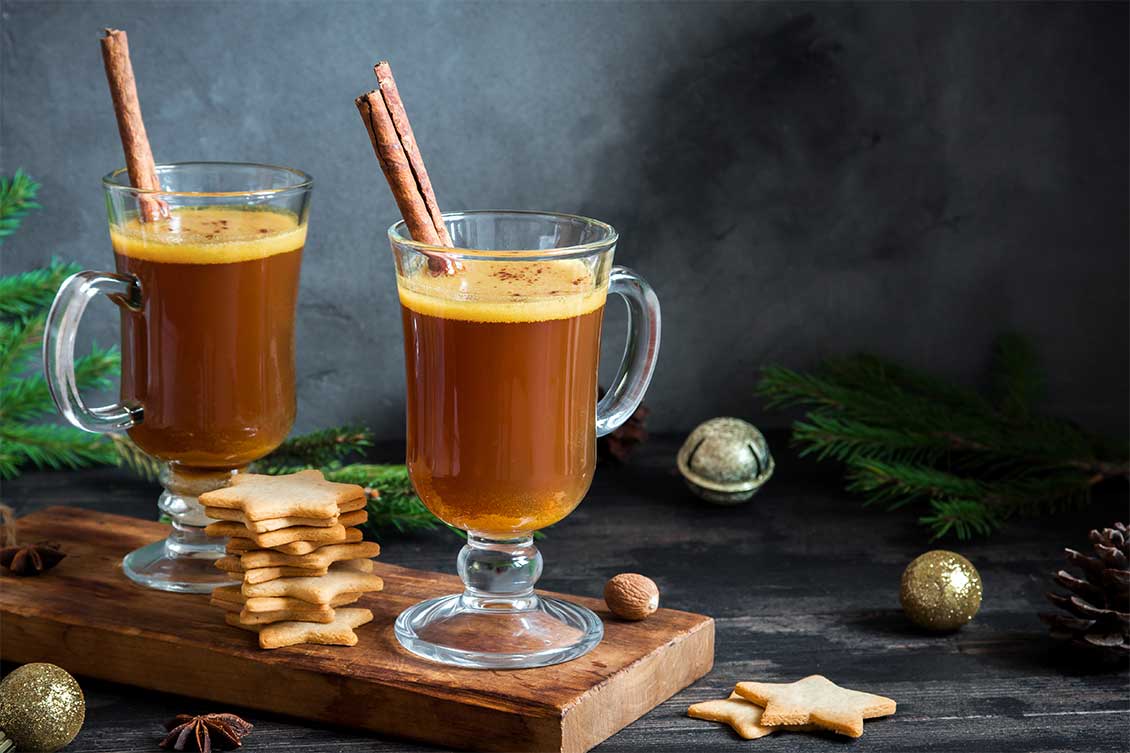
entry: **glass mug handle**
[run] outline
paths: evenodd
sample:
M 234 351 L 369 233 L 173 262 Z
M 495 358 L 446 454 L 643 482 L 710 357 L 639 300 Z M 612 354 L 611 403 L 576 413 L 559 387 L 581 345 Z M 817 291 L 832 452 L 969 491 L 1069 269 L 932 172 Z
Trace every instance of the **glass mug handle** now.
M 609 293 L 621 296 L 628 306 L 628 331 L 623 358 L 608 391 L 596 406 L 596 436 L 607 435 L 623 424 L 634 412 L 641 402 L 653 375 L 659 349 L 661 322 L 659 302 L 653 290 L 641 276 L 626 267 L 614 266 L 610 273 Z
M 107 272 L 83 271 L 70 276 L 61 286 L 55 297 L 47 318 L 43 349 L 43 359 L 46 379 L 50 394 L 61 414 L 76 427 L 92 433 L 102 433 L 127 429 L 142 421 L 141 405 L 119 403 L 93 408 L 87 406 L 79 393 L 74 366 L 74 352 L 79 322 L 88 304 L 99 294 L 105 294 L 116 304 L 137 311 L 141 309 L 143 295 L 137 278 Z

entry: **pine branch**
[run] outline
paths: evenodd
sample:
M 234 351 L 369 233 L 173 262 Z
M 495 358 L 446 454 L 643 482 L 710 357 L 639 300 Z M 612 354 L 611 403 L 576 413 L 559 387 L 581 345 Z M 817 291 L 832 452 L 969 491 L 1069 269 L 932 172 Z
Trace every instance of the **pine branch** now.
M 865 496 L 867 504 L 884 504 L 890 509 L 896 509 L 908 503 L 923 499 L 968 498 L 985 498 L 990 491 L 982 482 L 920 464 L 908 463 L 890 463 L 877 460 L 860 460 L 849 464 L 847 476 L 848 490 Z
M 10 379 L 0 385 L 4 388 L 0 394 L 0 421 L 26 421 L 54 412 L 54 406 L 43 374 L 37 371 L 22 378 Z M 116 348 L 100 349 L 94 345 L 90 354 L 77 358 L 74 365 L 75 379 L 79 389 L 105 389 L 111 385 L 110 377 L 119 372 L 120 356 Z
M 12 177 L 0 177 L 0 246 L 3 242 L 3 239 L 16 231 L 19 227 L 24 216 L 30 211 L 42 207 L 34 201 L 41 185 L 32 179 L 21 169 L 17 169 Z
M 993 379 L 995 404 L 974 392 L 866 354 L 829 361 L 810 374 L 772 366 L 766 369 L 758 391 L 773 407 L 808 407 L 808 415 L 794 423 L 793 442 L 802 454 L 845 464 L 849 490 L 864 495 L 867 504 L 881 503 L 892 509 L 911 504 L 926 504 L 931 511 L 919 519 L 938 536 L 952 533 L 961 538 L 989 534 L 1014 514 L 1039 514 L 1087 502 L 1093 485 L 1109 478 L 1130 478 L 1130 443 L 1092 436 L 1070 422 L 1038 415 L 1034 410 L 1042 379 L 1032 347 L 1016 335 L 999 338 L 995 351 Z
M 126 434 L 113 433 L 104 435 L 111 444 L 116 455 L 118 465 L 127 467 L 141 477 L 151 481 L 158 481 L 161 469 L 161 462 L 144 453 Z
M 961 540 L 968 540 L 975 535 L 988 536 L 1002 525 L 1003 521 L 995 515 L 992 509 L 975 500 L 949 498 L 930 500 L 931 514 L 919 517 L 918 522 L 929 527 L 933 531 L 932 541 L 943 537 L 952 532 Z
M 866 391 L 879 399 L 885 398 L 893 389 L 920 399 L 926 398 L 932 403 L 958 409 L 963 412 L 983 413 L 990 407 L 976 392 L 951 384 L 927 374 L 905 367 L 870 354 L 861 354 L 846 358 L 832 359 L 826 362 L 824 368 L 838 382 L 847 384 Z
M 26 368 L 25 364 L 38 356 L 41 345 L 44 322 L 44 317 L 36 317 L 26 321 L 0 322 L 0 385 L 4 385 Z
M 959 389 L 922 392 L 931 389 L 931 379 L 883 362 L 869 355 L 827 362 L 815 373 L 805 374 L 774 366 L 765 369 L 757 393 L 768 399 L 769 407 L 806 407 L 838 412 L 849 418 L 877 426 L 888 426 L 901 431 L 918 431 L 924 433 L 964 433 L 973 425 L 980 425 L 984 407 L 980 399 L 961 400 Z
M 22 319 L 46 312 L 62 282 L 67 278 L 81 269 L 79 265 L 71 263 L 63 263 L 54 258 L 48 267 L 17 274 L 0 277 L 0 315 Z
M 800 456 L 813 455 L 821 460 L 833 459 L 846 463 L 867 458 L 895 461 L 927 461 L 939 458 L 952 448 L 947 440 L 936 436 L 872 425 L 823 410 L 815 410 L 793 425 L 793 441 L 800 449 Z
M 92 435 L 70 427 L 47 425 L 20 425 L 6 422 L 0 425 L 0 455 L 5 459 L 0 465 L 0 470 L 6 479 L 17 475 L 19 465 L 28 462 L 44 469 L 77 468 L 92 465 L 104 465 L 115 464 L 116 456 L 110 444 L 98 435 Z
M 339 465 L 351 455 L 363 455 L 367 447 L 372 447 L 372 432 L 366 428 L 353 426 L 344 426 L 325 429 L 290 438 L 257 465 L 262 472 L 277 475 L 280 470 L 285 468 L 328 467 Z

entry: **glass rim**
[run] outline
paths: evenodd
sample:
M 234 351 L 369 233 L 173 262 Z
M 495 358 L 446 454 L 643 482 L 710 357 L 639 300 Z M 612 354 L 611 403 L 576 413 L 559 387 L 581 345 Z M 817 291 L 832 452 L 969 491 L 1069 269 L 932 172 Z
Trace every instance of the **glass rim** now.
M 387 233 L 391 243 L 409 248 L 428 255 L 438 255 L 448 258 L 487 261 L 504 261 L 581 258 L 613 245 L 618 241 L 618 232 L 610 224 L 581 215 L 559 212 L 532 210 L 465 210 L 441 213 L 445 221 L 471 216 L 490 215 L 540 217 L 552 220 L 563 219 L 579 221 L 604 233 L 604 237 L 595 241 L 550 249 L 477 249 L 461 247 L 447 247 L 414 240 L 406 234 L 407 224 L 402 218 L 389 227 Z
M 128 167 L 119 168 L 103 176 L 102 183 L 106 190 L 128 192 L 136 195 L 182 197 L 205 197 L 220 198 L 272 196 L 294 191 L 312 189 L 314 179 L 309 174 L 295 168 L 265 163 L 222 161 L 189 161 L 158 164 L 155 167 L 159 175 L 163 172 L 189 167 L 214 168 L 256 168 L 270 170 L 291 175 L 296 179 L 295 183 L 282 187 L 232 191 L 202 192 L 180 191 L 170 191 L 162 189 L 142 189 L 117 180 L 125 174 L 128 181 Z

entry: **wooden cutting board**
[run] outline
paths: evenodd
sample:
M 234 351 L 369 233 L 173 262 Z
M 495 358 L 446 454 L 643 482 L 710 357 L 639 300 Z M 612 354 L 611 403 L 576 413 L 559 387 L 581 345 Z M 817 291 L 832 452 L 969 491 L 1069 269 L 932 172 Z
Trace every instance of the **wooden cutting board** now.
M 51 661 L 76 674 L 205 699 L 220 704 L 252 708 L 456 748 L 505 751 L 585 752 L 708 672 L 713 665 L 714 623 L 710 617 L 663 608 L 644 622 L 619 622 L 598 599 L 566 596 L 595 610 L 605 622 L 605 638 L 589 655 L 561 665 L 528 670 L 488 671 L 452 668 L 419 659 L 399 648 L 391 629 L 397 613 L 418 600 L 461 590 L 457 577 L 378 563 L 376 572 L 385 579 L 385 592 L 366 596 L 358 605 L 372 609 L 376 620 L 356 630 L 361 641 L 354 647 L 299 646 L 271 651 L 259 650 L 253 634 L 225 625 L 221 611 L 208 605 L 208 596 L 161 592 L 136 586 L 120 572 L 124 553 L 164 536 L 168 527 L 137 519 L 67 507 L 52 507 L 30 514 L 19 521 L 20 541 L 57 541 L 68 556 L 51 572 L 33 579 L 0 574 L 0 657 L 11 662 Z

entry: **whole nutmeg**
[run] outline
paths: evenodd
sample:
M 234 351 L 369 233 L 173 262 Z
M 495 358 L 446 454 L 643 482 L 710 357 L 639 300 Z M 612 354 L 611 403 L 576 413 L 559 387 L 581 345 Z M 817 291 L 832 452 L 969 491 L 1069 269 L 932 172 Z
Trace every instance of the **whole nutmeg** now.
M 623 573 L 615 576 L 606 583 L 604 590 L 604 598 L 611 612 L 622 619 L 637 621 L 647 618 L 657 610 L 659 602 L 659 591 L 657 586 L 650 578 L 636 573 Z

